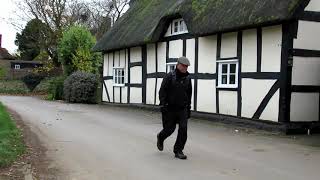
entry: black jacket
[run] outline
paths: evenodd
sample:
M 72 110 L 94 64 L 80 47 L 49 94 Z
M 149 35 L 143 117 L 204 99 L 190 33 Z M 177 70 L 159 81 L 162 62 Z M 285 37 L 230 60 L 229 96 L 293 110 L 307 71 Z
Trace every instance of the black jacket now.
M 190 111 L 191 105 L 192 89 L 192 85 L 190 77 L 188 72 L 184 74 L 179 72 L 177 69 L 175 71 L 168 73 L 164 79 L 163 79 L 159 93 L 160 105 L 164 107 L 168 107 L 169 110 L 178 110 L 186 108 Z

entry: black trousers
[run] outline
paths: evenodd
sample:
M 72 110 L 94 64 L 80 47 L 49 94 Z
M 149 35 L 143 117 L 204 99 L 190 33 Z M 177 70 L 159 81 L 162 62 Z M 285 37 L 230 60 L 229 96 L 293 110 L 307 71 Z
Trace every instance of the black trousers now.
M 178 123 L 179 127 L 177 138 L 174 147 L 174 152 L 178 152 L 183 150 L 187 140 L 187 126 L 188 122 L 187 115 L 187 109 L 182 109 L 184 110 L 174 111 L 170 111 L 162 112 L 162 115 L 163 129 L 159 134 L 159 140 L 163 142 L 166 138 L 167 138 L 174 132 L 176 128 L 176 123 L 177 125 Z

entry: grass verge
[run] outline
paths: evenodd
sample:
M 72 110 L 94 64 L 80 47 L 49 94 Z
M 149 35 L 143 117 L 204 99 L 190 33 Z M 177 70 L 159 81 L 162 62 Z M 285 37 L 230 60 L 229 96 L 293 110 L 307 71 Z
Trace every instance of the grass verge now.
M 22 132 L 18 129 L 13 121 L 10 117 L 2 103 L 0 101 L 0 168 L 8 167 L 11 164 L 20 156 L 26 151 L 26 148 L 23 142 Z

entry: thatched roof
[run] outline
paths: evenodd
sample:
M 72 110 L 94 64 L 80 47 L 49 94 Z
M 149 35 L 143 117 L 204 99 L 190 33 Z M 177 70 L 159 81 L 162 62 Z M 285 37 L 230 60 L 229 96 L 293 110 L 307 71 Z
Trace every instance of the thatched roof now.
M 298 10 L 305 7 L 309 0 L 136 0 L 129 9 L 103 37 L 97 43 L 93 50 L 98 51 L 108 51 L 123 48 L 135 46 L 158 41 L 163 35 L 172 19 L 180 16 L 185 20 L 189 33 L 196 36 L 199 36 L 240 29 L 278 23 L 289 20 L 294 18 Z
M 9 53 L 7 49 L 3 48 L 0 47 L 0 59 L 3 60 L 14 60 L 15 58 Z

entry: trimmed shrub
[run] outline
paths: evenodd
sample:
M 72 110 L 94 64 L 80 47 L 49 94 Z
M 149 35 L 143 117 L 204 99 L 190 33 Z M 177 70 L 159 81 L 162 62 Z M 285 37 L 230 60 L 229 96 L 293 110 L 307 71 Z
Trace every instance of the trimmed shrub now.
M 76 103 L 96 103 L 97 96 L 97 92 L 98 80 L 97 76 L 91 73 L 81 72 L 79 71 L 74 73 L 67 78 L 64 83 L 64 88 L 63 93 L 64 91 L 64 97 L 67 102 Z
M 30 91 L 31 92 L 35 89 L 38 84 L 44 79 L 44 78 L 45 77 L 37 74 L 30 73 L 32 74 L 29 74 L 23 77 L 22 80 L 26 85 Z
M 64 82 L 66 78 L 64 77 L 66 76 L 58 76 L 60 77 L 56 77 L 49 80 L 48 97 L 48 99 L 53 100 L 62 100 L 63 98 Z

